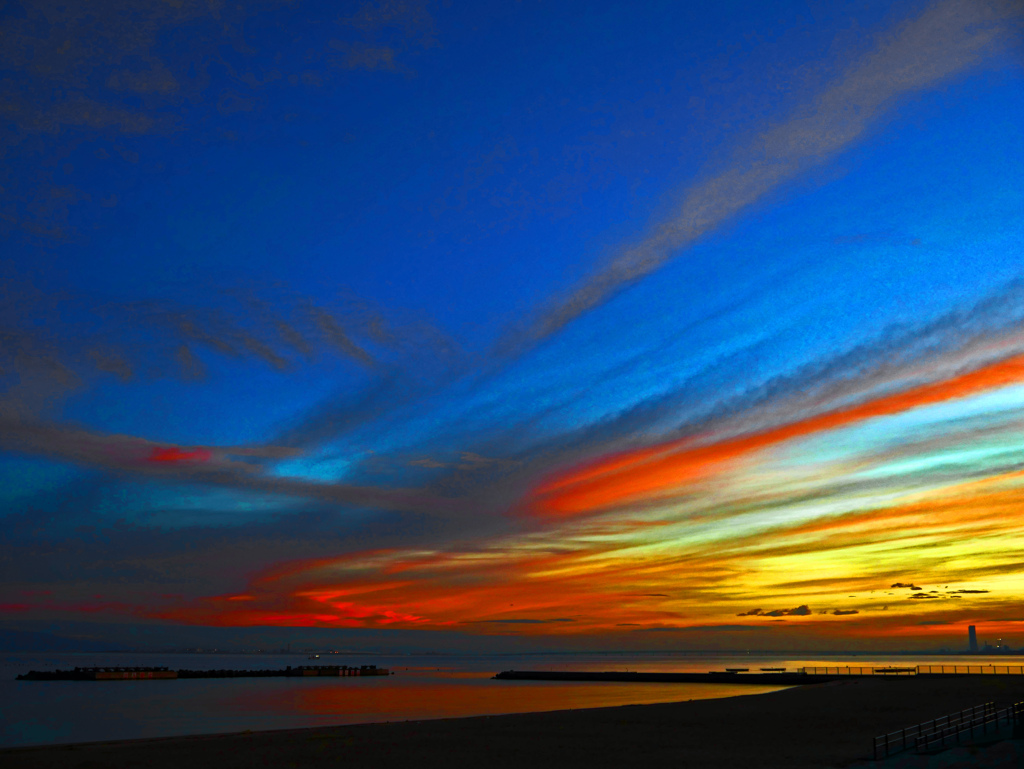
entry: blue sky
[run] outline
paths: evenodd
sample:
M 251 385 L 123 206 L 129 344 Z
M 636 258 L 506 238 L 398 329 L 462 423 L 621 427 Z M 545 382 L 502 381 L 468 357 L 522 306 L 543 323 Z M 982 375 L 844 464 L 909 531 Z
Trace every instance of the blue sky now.
M 4 152 L 0 204 L 3 357 L 0 361 L 0 514 L 7 523 L 4 621 L 19 627 L 79 620 L 86 596 L 105 620 L 217 624 L 199 609 L 163 608 L 161 595 L 202 604 L 286 563 L 357 558 L 369 551 L 456 553 L 496 547 L 509 555 L 508 583 L 533 537 L 576 542 L 571 530 L 529 513 L 551 477 L 578 478 L 581 466 L 682 440 L 727 441 L 975 371 L 1017 354 L 1012 330 L 1019 321 L 1024 102 L 1020 11 L 1009 2 L 580 3 L 268 2 L 230 9 L 196 3 L 111 3 L 100 12 L 12 1 L 0 6 Z M 902 493 L 935 489 L 928 452 L 913 458 L 915 409 L 850 429 L 900 471 Z M 459 578 L 435 593 L 411 593 L 401 616 L 425 616 L 441 634 L 456 620 L 438 595 L 457 602 Z M 964 429 L 954 454 L 973 458 L 956 479 L 1006 472 L 982 434 Z M 830 430 L 808 441 L 848 470 L 863 445 Z M 731 491 L 685 486 L 683 475 L 669 484 L 681 511 L 695 499 L 725 505 Z M 933 409 L 951 426 L 1000 386 Z M 629 497 L 590 516 L 642 516 L 652 500 Z M 357 614 L 338 627 L 372 629 L 388 614 Z M 73 551 L 81 573 L 40 566 Z M 1015 407 L 995 411 L 993 431 L 1015 424 Z M 813 464 L 813 453 L 794 443 L 788 461 Z M 749 468 L 734 488 L 772 482 Z M 825 490 L 820 505 L 850 506 L 843 494 Z M 649 623 L 690 616 L 675 604 Z M 145 553 L 129 564 L 114 543 Z M 782 510 L 757 526 L 795 520 Z M 674 528 L 665 549 L 692 536 Z M 608 631 L 597 619 L 585 633 Z

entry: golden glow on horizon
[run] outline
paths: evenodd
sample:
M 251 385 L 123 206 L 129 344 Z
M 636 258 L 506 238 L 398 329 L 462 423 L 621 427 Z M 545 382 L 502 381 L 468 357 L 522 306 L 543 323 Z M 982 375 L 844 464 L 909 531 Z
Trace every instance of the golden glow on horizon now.
M 449 629 L 481 634 L 608 635 L 684 638 L 694 630 L 740 643 L 795 639 L 949 638 L 963 635 L 966 624 L 980 624 L 1010 638 L 1024 622 L 1015 597 L 1024 594 L 1024 531 L 1018 521 L 1024 472 L 1012 466 L 972 478 L 972 466 L 994 454 L 1024 460 L 1024 439 L 1015 420 L 993 423 L 988 415 L 1013 412 L 1024 391 L 1006 389 L 995 400 L 977 401 L 985 391 L 1024 381 L 1024 357 L 1015 357 L 950 379 L 746 436 L 679 450 L 664 446 L 617 456 L 546 484 L 533 498 L 546 509 L 588 515 L 550 515 L 534 520 L 535 526 L 478 545 L 444 550 L 379 550 L 280 565 L 255 578 L 244 593 L 210 598 L 197 604 L 152 612 L 157 617 L 202 624 Z M 914 409 L 916 423 L 930 428 L 894 447 L 884 423 L 868 435 L 861 428 L 869 419 L 900 419 Z M 935 404 L 958 399 L 961 418 L 952 417 Z M 835 450 L 821 452 L 822 439 Z
M 906 504 L 772 527 L 726 541 L 696 542 L 592 541 L 584 528 L 552 530 L 548 553 L 521 552 L 514 539 L 495 544 L 486 554 L 457 552 L 368 554 L 365 563 L 357 555 L 338 562 L 297 563 L 253 583 L 245 595 L 210 599 L 202 606 L 160 614 L 178 620 L 224 625 L 279 625 L 448 628 L 481 633 L 623 633 L 643 629 L 730 625 L 797 627 L 811 635 L 856 637 L 943 635 L 983 614 L 991 621 L 1011 618 L 1024 582 L 1016 573 L 1024 539 L 1015 517 L 1020 497 L 1018 472 L 1005 477 L 1005 487 L 958 485 Z M 896 582 L 912 583 L 921 590 L 889 587 Z M 1014 631 L 1014 622 L 1003 623 L 1006 637 Z M 800 606 L 809 606 L 809 615 L 791 613 Z M 686 528 L 685 519 L 668 525 Z

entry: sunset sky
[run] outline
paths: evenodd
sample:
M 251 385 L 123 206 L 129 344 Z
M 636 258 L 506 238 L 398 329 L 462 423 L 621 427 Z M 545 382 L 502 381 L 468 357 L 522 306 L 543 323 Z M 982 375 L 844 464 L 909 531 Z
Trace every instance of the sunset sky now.
M 0 628 L 143 645 L 319 642 L 355 649 L 923 649 L 964 647 L 969 623 L 983 639 L 1024 647 L 1024 6 L 1014 0 L 731 2 L 508 2 L 119 0 L 95 4 L 10 0 L 0 17 Z

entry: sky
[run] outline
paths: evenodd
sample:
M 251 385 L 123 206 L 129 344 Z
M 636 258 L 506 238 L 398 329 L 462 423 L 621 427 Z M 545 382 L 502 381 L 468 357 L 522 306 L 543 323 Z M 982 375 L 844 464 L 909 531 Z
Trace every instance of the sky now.
M 0 18 L 0 628 L 156 646 L 307 639 L 363 650 L 690 649 L 857 650 L 964 648 L 971 623 L 983 639 L 1024 647 L 1024 530 L 1017 521 L 1024 487 L 1024 8 L 1011 0 L 727 2 L 519 2 L 119 0 L 96 4 L 5 0 Z

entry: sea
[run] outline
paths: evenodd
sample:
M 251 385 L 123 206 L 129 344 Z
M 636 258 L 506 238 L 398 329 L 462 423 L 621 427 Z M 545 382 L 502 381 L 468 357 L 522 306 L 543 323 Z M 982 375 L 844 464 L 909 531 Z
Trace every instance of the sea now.
M 751 669 L 853 666 L 871 667 L 929 665 L 1018 665 L 1024 663 L 1019 657 L 952 656 L 782 655 L 698 653 L 606 653 L 502 655 L 403 655 L 323 654 L 312 660 L 307 654 L 47 653 L 0 654 L 0 747 L 44 745 L 460 717 L 684 701 L 768 693 L 786 687 L 732 684 L 522 681 L 493 680 L 495 674 L 504 670 L 536 670 L 706 672 L 734 667 Z M 271 669 L 313 664 L 386 667 L 394 674 L 386 677 L 306 677 L 108 681 L 17 681 L 15 676 L 26 672 L 99 666 L 165 666 L 172 669 Z

